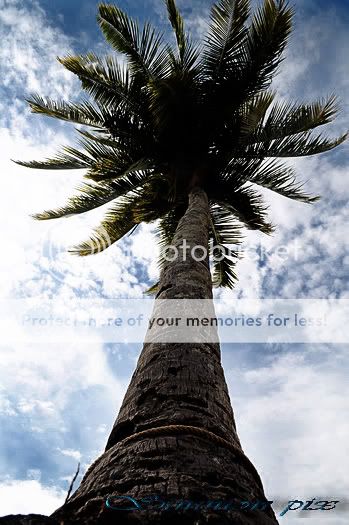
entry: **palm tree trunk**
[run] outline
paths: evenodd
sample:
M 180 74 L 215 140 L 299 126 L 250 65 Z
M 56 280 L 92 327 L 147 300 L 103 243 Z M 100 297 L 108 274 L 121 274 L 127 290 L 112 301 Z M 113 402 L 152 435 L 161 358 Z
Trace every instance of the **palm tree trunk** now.
M 145 524 L 162 524 L 181 523 L 188 524 L 219 523 L 271 525 L 278 523 L 270 506 L 263 510 L 215 510 L 200 507 L 197 511 L 166 510 L 157 503 L 157 509 L 142 504 L 143 510 L 131 511 L 111 510 L 104 504 L 108 496 L 123 495 L 131 496 L 138 501 L 147 496 L 157 496 L 168 502 L 176 500 L 236 502 L 236 506 L 242 501 L 265 501 L 262 484 L 254 467 L 243 453 L 237 433 L 233 413 L 221 363 L 219 343 L 158 343 L 145 343 L 104 453 L 87 471 L 78 490 L 63 507 L 52 515 L 65 523 L 98 524 L 120 523 Z M 190 193 L 188 209 L 179 224 L 172 245 L 179 249 L 185 239 L 189 247 L 186 258 L 180 257 L 166 265 L 161 275 L 157 299 L 212 299 L 212 287 L 208 257 L 199 263 L 188 253 L 193 246 L 208 247 L 210 220 L 208 200 L 204 190 L 195 187 Z

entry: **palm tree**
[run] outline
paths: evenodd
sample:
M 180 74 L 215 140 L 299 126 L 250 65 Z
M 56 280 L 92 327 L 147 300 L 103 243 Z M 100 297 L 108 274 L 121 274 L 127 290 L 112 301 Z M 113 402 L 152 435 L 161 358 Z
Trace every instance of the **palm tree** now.
M 117 241 L 143 223 L 157 221 L 160 247 L 160 281 L 152 288 L 158 299 L 212 299 L 212 285 L 232 288 L 237 278 L 235 270 L 243 227 L 269 234 L 273 231 L 259 188 L 266 188 L 282 196 L 305 203 L 315 202 L 319 198 L 308 195 L 296 180 L 294 170 L 279 159 L 317 154 L 333 149 L 346 139 L 346 134 L 332 140 L 312 133 L 313 129 L 330 122 L 338 112 L 335 96 L 309 104 L 279 103 L 269 85 L 279 66 L 290 34 L 293 12 L 284 0 L 267 0 L 251 15 L 249 0 L 220 0 L 212 8 L 207 36 L 201 44 L 194 43 L 186 33 L 183 20 L 173 0 L 165 0 L 176 43 L 171 45 L 147 23 L 142 28 L 115 5 L 100 4 L 98 19 L 102 32 L 114 51 L 112 55 L 102 58 L 92 53 L 82 56 L 67 56 L 58 60 L 80 79 L 83 91 L 90 97 L 78 103 L 57 102 L 35 95 L 28 101 L 33 112 L 79 124 L 80 148 L 66 147 L 56 157 L 40 162 L 19 162 L 25 166 L 42 169 L 83 169 L 85 181 L 65 206 L 35 215 L 37 219 L 44 220 L 84 213 L 110 202 L 110 207 L 102 223 L 89 240 L 73 248 L 72 252 L 82 256 L 95 253 Z M 276 524 L 276 518 L 270 508 L 240 512 L 236 510 L 172 513 L 157 505 L 136 512 L 112 510 L 105 505 L 107 496 L 128 495 L 138 499 L 155 494 L 166 499 L 265 501 L 259 474 L 241 449 L 221 362 L 219 344 L 203 342 L 196 344 L 150 342 L 145 344 L 104 453 L 87 471 L 78 490 L 53 516 L 63 523 L 111 523 L 118 519 L 125 523 L 194 523 Z M 184 241 L 191 247 L 211 247 L 212 265 L 208 256 L 200 263 L 191 255 L 169 261 L 166 256 L 169 246 L 180 248 Z M 125 63 L 119 61 L 120 54 L 126 58 Z

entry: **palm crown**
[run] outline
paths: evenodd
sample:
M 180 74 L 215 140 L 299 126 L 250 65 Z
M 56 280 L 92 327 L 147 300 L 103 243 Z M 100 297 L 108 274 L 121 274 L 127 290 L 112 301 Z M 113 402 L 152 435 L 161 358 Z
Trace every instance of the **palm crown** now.
M 79 77 L 83 89 L 90 97 L 79 103 L 57 102 L 35 95 L 28 101 L 33 112 L 79 124 L 80 148 L 66 147 L 56 157 L 40 162 L 18 162 L 27 167 L 49 169 L 84 169 L 86 180 L 64 207 L 34 215 L 38 219 L 43 220 L 83 213 L 107 203 L 111 204 L 103 222 L 90 239 L 71 250 L 80 255 L 96 253 L 105 246 L 101 241 L 107 232 L 110 246 L 141 223 L 159 220 L 158 227 L 162 252 L 171 241 L 179 221 L 187 207 L 189 193 L 194 186 L 201 186 L 208 194 L 211 217 L 210 239 L 221 255 L 214 263 L 213 281 L 215 285 L 232 287 L 236 277 L 234 267 L 238 255 L 230 247 L 240 242 L 242 226 L 269 234 L 274 230 L 267 217 L 267 208 L 257 187 L 264 187 L 288 198 L 310 203 L 318 198 L 307 195 L 295 178 L 294 170 L 277 159 L 312 155 L 330 150 L 345 141 L 346 135 L 333 140 L 312 133 L 313 129 L 331 121 L 337 112 L 335 96 L 311 104 L 275 103 L 275 93 L 268 89 L 280 63 L 291 30 L 292 10 L 284 1 L 265 0 L 262 6 L 251 16 L 249 0 L 221 0 L 212 7 L 207 35 L 202 43 L 196 45 L 185 33 L 184 24 L 174 0 L 165 0 L 176 41 L 175 47 L 165 43 L 162 36 L 147 23 L 142 29 L 115 5 L 100 4 L 98 20 L 103 34 L 114 50 L 114 55 L 101 58 L 92 53 L 82 56 L 69 56 L 59 59 L 62 65 Z M 119 52 L 127 58 L 125 64 L 117 60 Z

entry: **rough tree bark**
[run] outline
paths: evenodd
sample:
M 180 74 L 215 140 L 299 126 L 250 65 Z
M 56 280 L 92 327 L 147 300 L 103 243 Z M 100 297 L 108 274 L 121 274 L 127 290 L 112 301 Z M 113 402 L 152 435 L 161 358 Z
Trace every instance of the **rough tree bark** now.
M 107 496 L 127 495 L 139 500 L 145 497 L 157 495 L 167 501 L 183 499 L 197 501 L 265 501 L 262 484 L 256 470 L 242 451 L 221 363 L 219 344 L 211 343 L 189 344 L 165 343 L 145 343 L 104 453 L 87 471 L 78 489 L 64 506 L 51 515 L 60 524 L 161 524 L 181 523 L 191 525 L 209 523 L 243 525 L 276 525 L 277 521 L 270 507 L 265 510 L 236 511 L 220 510 L 181 511 L 148 509 L 136 511 L 114 511 L 105 506 Z M 202 262 L 195 261 L 187 251 L 186 261 L 181 257 L 166 265 L 161 275 L 157 299 L 212 299 L 212 287 L 208 257 Z M 208 200 L 204 190 L 195 187 L 190 193 L 188 209 L 179 224 L 172 244 L 179 249 L 185 239 L 189 247 L 208 246 L 210 220 Z M 189 429 L 173 429 L 174 425 L 189 426 L 210 431 L 201 435 Z M 138 434 L 148 429 L 158 429 L 158 435 Z M 166 431 L 163 426 L 173 426 Z

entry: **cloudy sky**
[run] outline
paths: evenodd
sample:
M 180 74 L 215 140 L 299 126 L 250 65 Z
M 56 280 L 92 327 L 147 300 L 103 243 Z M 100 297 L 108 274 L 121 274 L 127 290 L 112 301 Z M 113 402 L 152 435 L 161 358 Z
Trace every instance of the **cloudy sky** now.
M 60 146 L 74 141 L 74 131 L 70 125 L 31 115 L 23 99 L 34 91 L 55 98 L 75 100 L 79 97 L 79 83 L 59 65 L 55 56 L 90 51 L 101 53 L 108 51 L 95 23 L 96 0 L 0 0 L 0 129 L 2 190 L 0 212 L 1 217 L 0 300 L 1 316 L 0 371 L 0 515 L 12 513 L 49 513 L 62 503 L 79 460 L 83 473 L 94 458 L 102 451 L 140 351 L 141 344 L 109 343 L 97 334 L 91 341 L 73 327 L 60 337 L 60 328 L 53 326 L 40 337 L 18 321 L 20 313 L 34 311 L 37 306 L 71 314 L 72 319 L 78 310 L 76 300 L 84 300 L 84 308 L 98 309 L 99 301 L 123 297 L 142 298 L 143 291 L 157 278 L 155 227 L 149 226 L 105 252 L 83 260 L 67 255 L 66 248 L 84 237 L 102 215 L 100 209 L 83 218 L 71 218 L 52 223 L 34 223 L 29 214 L 64 203 L 82 177 L 79 172 L 36 172 L 13 164 L 10 159 L 39 159 L 51 154 Z M 348 379 L 349 359 L 346 344 L 331 344 L 329 338 L 327 344 L 227 344 L 222 347 L 223 361 L 243 448 L 261 474 L 268 498 L 279 502 L 294 499 L 341 500 L 340 509 L 320 515 L 326 525 L 347 523 L 349 511 L 344 500 L 348 491 Z M 219 295 L 228 309 L 239 299 L 349 299 L 348 209 L 349 185 L 348 143 L 332 153 L 296 162 L 298 172 L 308 189 L 324 197 L 314 207 L 267 194 L 272 221 L 279 226 L 273 238 L 248 235 L 249 255 L 239 263 L 240 282 L 234 291 Z M 328 129 L 336 134 L 349 128 L 349 4 L 347 0 L 292 0 L 296 10 L 295 29 L 281 72 L 275 82 L 280 98 L 312 100 L 335 92 L 340 96 L 342 115 Z M 161 0 L 120 0 L 119 6 L 142 20 L 149 18 L 159 27 L 166 23 Z M 210 0 L 177 1 L 197 39 L 205 32 L 205 17 L 211 4 Z M 291 524 L 302 514 L 293 512 L 280 519 Z M 287 257 L 278 257 L 278 248 L 287 247 Z M 263 259 L 250 255 L 263 249 Z

